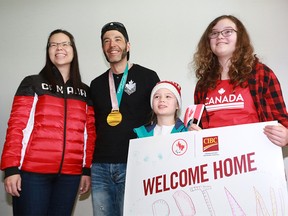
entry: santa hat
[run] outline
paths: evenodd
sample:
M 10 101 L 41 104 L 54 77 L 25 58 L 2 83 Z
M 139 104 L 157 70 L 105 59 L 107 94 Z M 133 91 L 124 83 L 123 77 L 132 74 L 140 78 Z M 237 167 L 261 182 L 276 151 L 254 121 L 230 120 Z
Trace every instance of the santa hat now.
M 178 83 L 171 81 L 159 81 L 152 90 L 150 98 L 150 103 L 152 108 L 152 103 L 154 95 L 159 89 L 165 88 L 171 91 L 175 96 L 178 102 L 179 108 L 180 111 L 182 105 L 181 94 L 181 87 Z

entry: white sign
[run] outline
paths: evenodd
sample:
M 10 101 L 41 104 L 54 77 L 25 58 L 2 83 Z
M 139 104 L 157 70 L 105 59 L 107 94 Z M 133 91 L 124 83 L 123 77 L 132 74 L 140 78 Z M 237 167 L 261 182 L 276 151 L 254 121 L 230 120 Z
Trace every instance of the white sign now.
M 186 215 L 231 215 L 235 216 L 242 215 L 288 215 L 288 197 L 282 152 L 281 148 L 271 143 L 263 133 L 264 126 L 268 124 L 276 124 L 276 122 L 249 124 L 173 134 L 166 136 L 151 137 L 131 140 L 130 143 L 127 167 L 124 209 L 124 215 Z

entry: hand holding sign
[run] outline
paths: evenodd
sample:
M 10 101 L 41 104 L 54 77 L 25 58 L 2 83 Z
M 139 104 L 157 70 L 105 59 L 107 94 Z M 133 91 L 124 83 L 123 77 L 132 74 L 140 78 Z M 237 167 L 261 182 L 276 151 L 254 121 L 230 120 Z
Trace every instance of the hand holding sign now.
M 189 128 L 191 124 L 192 122 L 193 124 L 194 119 L 197 119 L 197 126 L 199 125 L 200 121 L 204 108 L 204 104 L 198 104 L 196 105 L 190 105 L 186 110 L 184 118 L 184 123 L 187 128 Z

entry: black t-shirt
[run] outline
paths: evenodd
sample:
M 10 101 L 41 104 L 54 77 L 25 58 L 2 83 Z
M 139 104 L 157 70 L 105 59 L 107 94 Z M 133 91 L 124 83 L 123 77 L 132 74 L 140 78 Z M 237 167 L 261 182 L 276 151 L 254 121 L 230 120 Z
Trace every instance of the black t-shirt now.
M 96 78 L 91 82 L 90 89 L 95 113 L 96 131 L 96 145 L 93 160 L 94 163 L 126 163 L 127 159 L 129 143 L 130 139 L 136 138 L 136 135 L 133 131 L 133 129 L 149 122 L 151 117 L 150 95 L 153 88 L 159 80 L 159 78 L 156 72 L 136 64 L 134 64 L 129 70 L 119 109 L 122 115 L 122 120 L 120 124 L 113 126 L 108 125 L 107 121 L 107 117 L 111 111 L 112 107 L 111 103 L 109 87 L 109 80 L 108 78 L 109 70 Z M 121 80 L 123 74 L 121 75 L 114 75 L 114 79 L 116 90 Z

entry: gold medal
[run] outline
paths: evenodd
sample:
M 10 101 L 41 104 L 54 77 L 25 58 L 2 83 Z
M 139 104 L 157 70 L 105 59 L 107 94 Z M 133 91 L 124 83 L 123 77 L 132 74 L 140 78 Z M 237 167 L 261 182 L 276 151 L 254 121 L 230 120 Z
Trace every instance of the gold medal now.
M 112 110 L 107 117 L 107 123 L 111 126 L 115 126 L 119 124 L 122 120 L 122 114 L 118 111 L 120 110 Z

